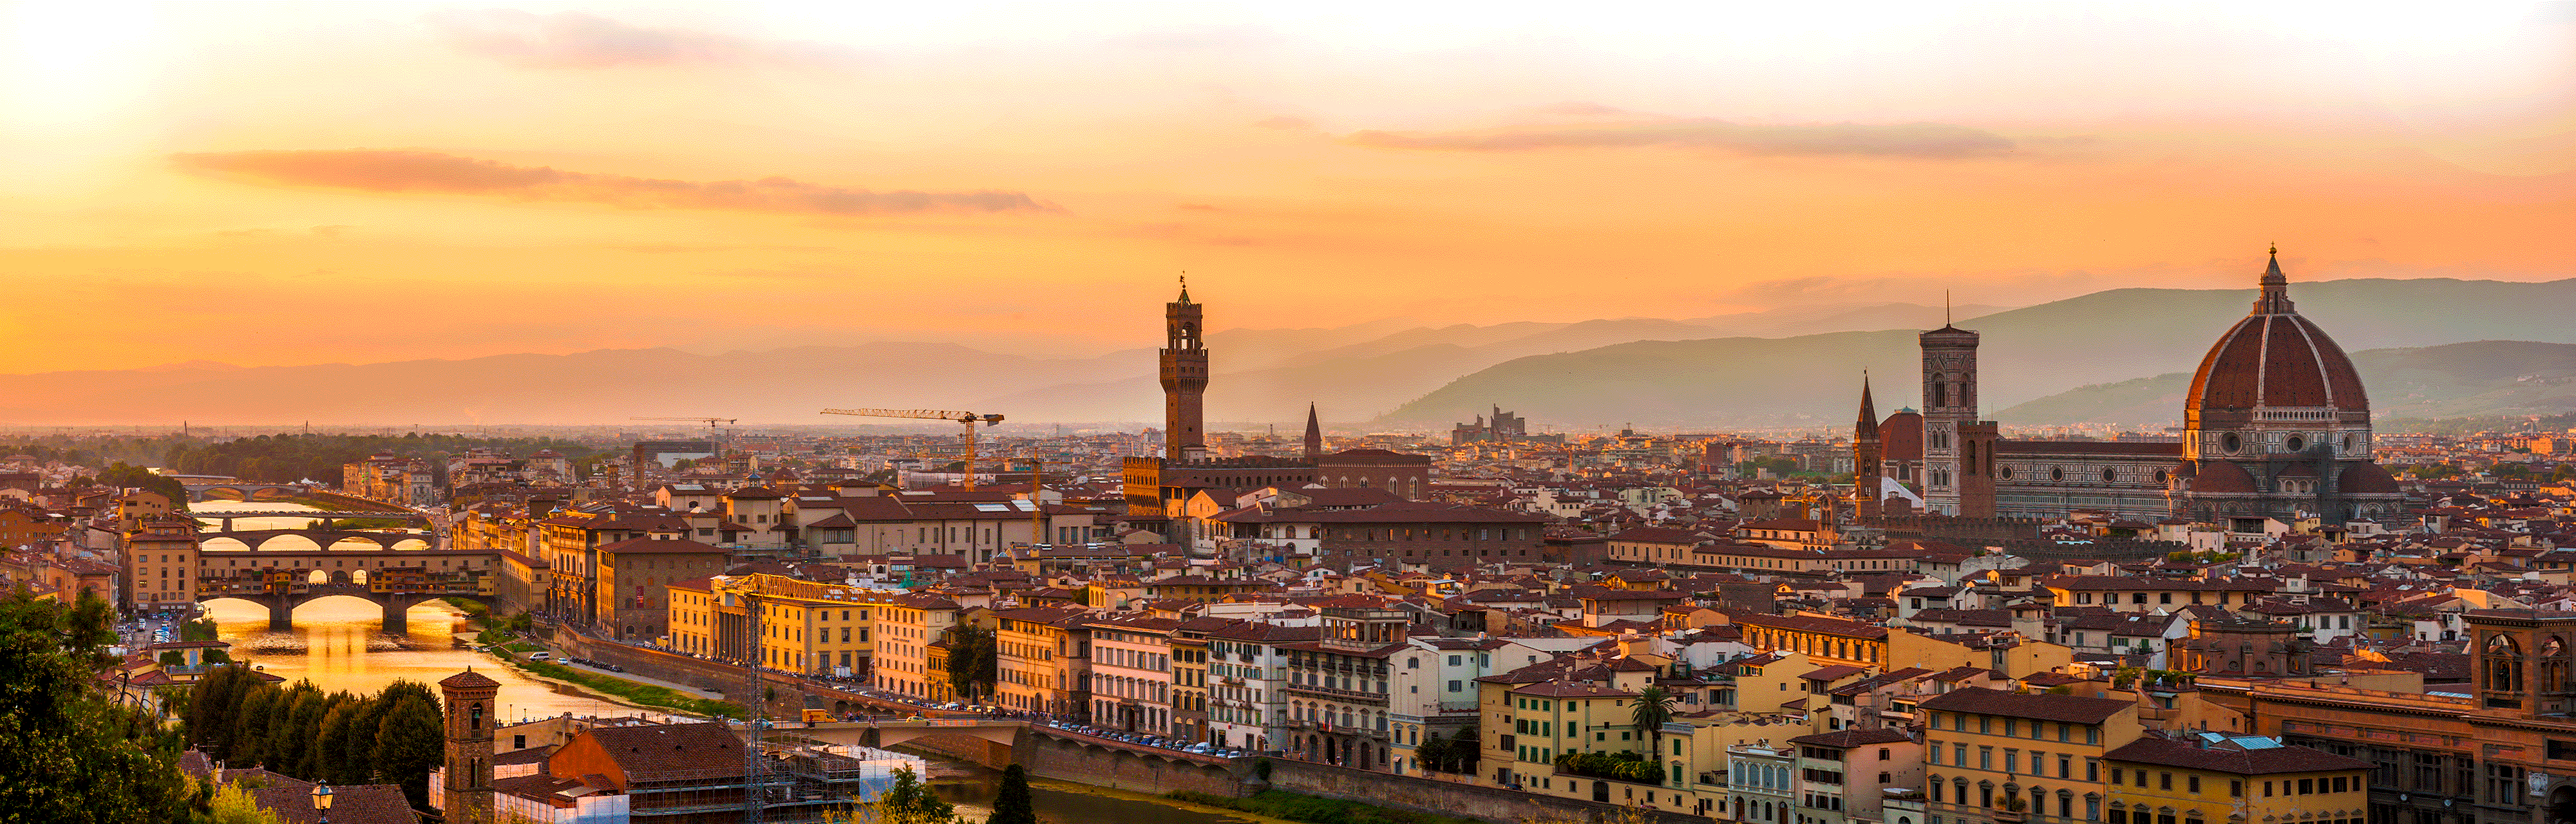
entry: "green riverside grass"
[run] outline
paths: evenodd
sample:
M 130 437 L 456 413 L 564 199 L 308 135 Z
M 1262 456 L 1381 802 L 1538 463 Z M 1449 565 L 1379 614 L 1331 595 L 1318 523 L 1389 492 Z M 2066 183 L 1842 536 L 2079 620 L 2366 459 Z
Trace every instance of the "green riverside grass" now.
M 743 718 L 745 713 L 741 707 L 730 702 L 690 696 L 666 687 L 641 683 L 540 661 L 513 661 L 514 665 L 540 676 L 573 683 L 597 692 L 616 696 L 638 704 L 663 708 L 676 712 L 704 717 Z

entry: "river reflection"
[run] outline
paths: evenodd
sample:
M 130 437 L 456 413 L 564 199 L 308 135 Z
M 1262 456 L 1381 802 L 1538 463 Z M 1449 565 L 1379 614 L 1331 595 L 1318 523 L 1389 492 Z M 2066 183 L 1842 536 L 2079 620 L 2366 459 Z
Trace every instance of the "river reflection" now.
M 666 717 L 578 694 L 572 690 L 528 678 L 482 654 L 453 646 L 456 633 L 472 631 L 462 610 L 438 600 L 410 608 L 407 635 L 399 640 L 381 635 L 381 612 L 375 604 L 351 596 L 314 599 L 296 609 L 292 632 L 270 633 L 266 608 L 248 601 L 222 598 L 200 606 L 218 625 L 218 638 L 234 644 L 234 655 L 290 682 L 308 678 L 325 691 L 376 692 L 400 678 L 431 684 L 470 667 L 500 683 L 498 699 L 504 719 L 534 718 L 557 714 Z M 1139 800 L 1037 786 L 1031 788 L 1038 819 L 1049 824 L 1243 824 L 1245 819 Z M 987 818 L 1001 774 L 970 763 L 930 755 L 935 791 L 957 806 L 967 821 Z M 297 529 L 314 519 L 282 515 L 275 518 L 236 518 L 236 529 Z M 243 503 L 226 501 L 203 504 L 209 509 L 311 511 L 312 507 L 275 502 Z
M 269 633 L 267 610 L 246 600 L 220 599 L 203 605 L 204 612 L 218 623 L 218 638 L 234 644 L 236 657 L 246 658 L 264 672 L 292 681 L 309 678 L 325 691 L 376 692 L 400 678 L 431 684 L 470 667 L 502 684 L 498 696 L 502 718 L 540 717 L 569 711 L 577 715 L 630 715 L 638 710 L 561 690 L 549 683 L 529 679 L 475 651 L 454 648 L 452 638 L 466 618 L 459 609 L 440 601 L 416 605 L 408 612 L 409 634 L 400 641 L 381 635 L 381 611 L 374 604 L 358 598 L 334 597 L 312 601 L 297 608 L 292 632 Z
M 218 637 L 235 645 L 232 654 L 290 682 L 309 678 L 323 690 L 373 693 L 401 678 L 431 684 L 470 667 L 498 681 L 502 718 L 539 717 L 569 712 L 579 715 L 631 715 L 639 710 L 589 697 L 542 681 L 529 679 L 477 652 L 456 648 L 453 639 L 465 622 L 465 614 L 453 605 L 436 601 L 415 605 L 407 613 L 408 635 L 400 640 L 381 635 L 382 613 L 373 603 L 353 597 L 328 597 L 298 606 L 291 633 L 269 633 L 267 609 L 248 600 L 220 599 L 202 604 L 204 613 L 218 624 Z M 296 529 L 314 520 L 282 514 L 277 517 L 236 518 L 235 529 Z M 315 511 L 312 507 L 288 503 L 215 501 L 199 507 L 224 510 Z

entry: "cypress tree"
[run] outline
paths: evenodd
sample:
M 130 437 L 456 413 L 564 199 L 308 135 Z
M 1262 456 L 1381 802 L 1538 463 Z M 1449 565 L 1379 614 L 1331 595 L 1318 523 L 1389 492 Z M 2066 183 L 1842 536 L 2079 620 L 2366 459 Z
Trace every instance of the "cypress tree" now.
M 278 708 L 277 702 L 283 691 L 266 684 L 253 684 L 247 696 L 240 704 L 228 763 L 244 767 L 263 765 L 267 756 L 268 732 Z
M 1005 768 L 995 801 L 992 806 L 993 812 L 985 824 L 1038 824 L 1025 768 L 1016 762 Z
M 371 759 L 377 782 L 402 784 L 407 798 L 416 809 L 427 807 L 427 775 L 443 761 L 445 741 L 444 718 L 437 704 L 417 696 L 405 694 L 392 701 L 376 731 Z

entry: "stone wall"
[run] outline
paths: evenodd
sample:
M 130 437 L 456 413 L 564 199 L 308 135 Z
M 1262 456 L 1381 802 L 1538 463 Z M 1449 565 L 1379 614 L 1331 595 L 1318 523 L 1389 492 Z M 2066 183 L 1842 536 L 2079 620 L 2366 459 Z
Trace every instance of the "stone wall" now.
M 552 646 L 568 655 L 616 664 L 632 674 L 723 694 L 725 700 L 737 703 L 767 699 L 767 690 L 753 691 L 749 672 L 738 666 L 677 654 L 589 638 L 561 629 L 552 637 Z M 861 712 L 911 712 L 911 707 L 890 704 L 853 693 L 819 686 L 780 674 L 762 673 L 761 684 L 774 689 L 777 697 L 764 708 L 771 718 L 800 718 L 805 707 L 805 695 L 813 694 L 823 709 L 848 709 Z
M 1156 795 L 1183 790 L 1240 798 L 1257 791 L 1252 774 L 1254 759 L 1235 759 L 1233 765 L 1212 765 L 1179 758 L 1167 758 L 1047 734 L 1042 727 L 1034 727 L 1022 736 L 1013 754 L 1034 776 Z
M 1635 824 L 1707 824 L 1708 818 L 1676 812 L 1640 809 L 1589 801 L 1547 796 L 1511 790 L 1352 769 L 1303 761 L 1272 760 L 1269 787 L 1301 794 L 1446 816 L 1464 816 L 1505 824 L 1539 821 L 1605 822 L 1634 817 Z
M 1705 818 L 1673 812 L 1634 810 L 1617 805 L 1273 758 L 1267 781 L 1258 776 L 1258 758 L 1239 758 L 1220 765 L 1052 733 L 1044 726 L 1031 726 L 1007 752 L 1037 777 L 1156 795 L 1182 790 L 1239 798 L 1269 789 L 1439 815 L 1468 817 L 1504 824 L 1520 824 L 1533 820 L 1601 822 L 1634 814 L 1633 824 L 1708 824 Z M 675 654 L 599 641 L 563 632 L 555 646 L 573 655 L 619 664 L 635 674 L 675 683 L 715 688 L 734 700 L 750 688 L 745 671 L 738 667 Z M 999 768 L 1004 765 L 1002 748 L 968 736 L 925 736 L 896 746 Z M 780 696 L 771 708 L 772 717 L 791 717 L 803 700 L 795 680 L 764 674 L 764 683 L 778 688 Z M 865 701 L 865 697 L 817 689 L 827 706 L 835 699 Z

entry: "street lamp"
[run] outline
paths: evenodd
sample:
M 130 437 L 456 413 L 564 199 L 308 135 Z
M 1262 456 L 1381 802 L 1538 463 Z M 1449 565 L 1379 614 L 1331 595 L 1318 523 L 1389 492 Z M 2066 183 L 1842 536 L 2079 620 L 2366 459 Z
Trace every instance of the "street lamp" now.
M 309 795 L 313 801 L 314 809 L 320 813 L 320 824 L 328 824 L 328 812 L 332 804 L 333 790 L 327 783 L 318 783 Z

